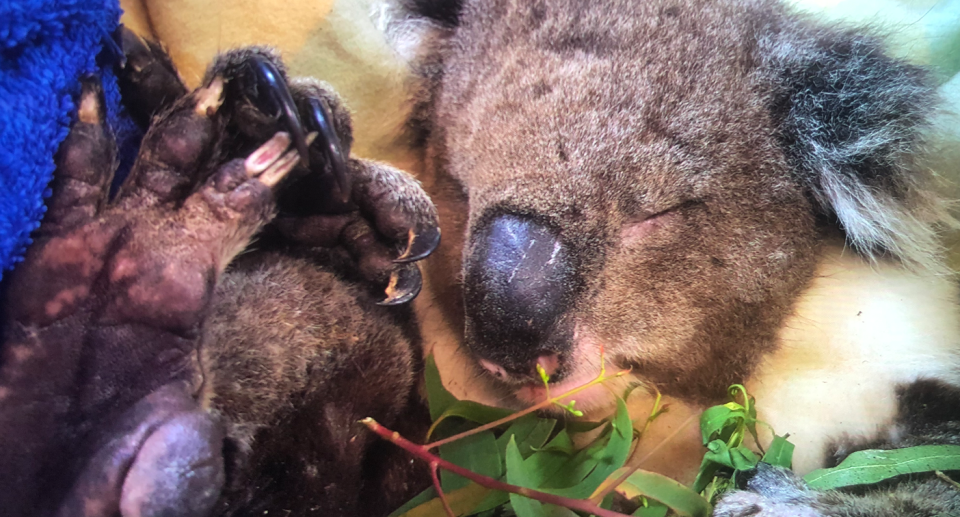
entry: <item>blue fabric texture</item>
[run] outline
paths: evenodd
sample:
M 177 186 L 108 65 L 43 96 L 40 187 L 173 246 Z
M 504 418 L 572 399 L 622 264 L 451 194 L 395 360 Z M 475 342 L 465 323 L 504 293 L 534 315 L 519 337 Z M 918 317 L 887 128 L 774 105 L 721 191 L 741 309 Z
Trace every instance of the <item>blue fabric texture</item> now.
M 121 118 L 117 82 L 112 72 L 112 64 L 119 56 L 112 39 L 121 15 L 118 0 L 0 0 L 0 276 L 20 261 L 30 240 L 30 234 L 39 224 L 45 210 L 44 199 L 49 196 L 49 184 L 54 168 L 54 156 L 59 145 L 66 136 L 74 113 L 74 102 L 80 90 L 79 77 L 93 73 L 99 74 L 103 80 L 108 120 L 122 140 L 132 126 Z

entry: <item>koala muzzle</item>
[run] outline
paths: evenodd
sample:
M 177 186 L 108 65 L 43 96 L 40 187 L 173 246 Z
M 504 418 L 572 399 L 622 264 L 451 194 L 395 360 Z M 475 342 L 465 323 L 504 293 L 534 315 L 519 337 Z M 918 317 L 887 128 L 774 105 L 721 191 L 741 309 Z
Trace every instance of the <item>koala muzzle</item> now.
M 471 350 L 478 355 L 486 369 L 505 379 L 516 376 L 528 379 L 534 373 L 537 362 L 545 357 L 553 358 L 549 363 L 556 364 L 556 356 L 569 348 L 568 330 L 563 323 L 563 316 L 570 304 L 575 284 L 575 270 L 572 266 L 569 252 L 554 230 L 526 216 L 512 215 L 500 215 L 483 220 L 475 230 L 471 251 L 465 259 L 464 291 L 466 318 L 466 341 Z

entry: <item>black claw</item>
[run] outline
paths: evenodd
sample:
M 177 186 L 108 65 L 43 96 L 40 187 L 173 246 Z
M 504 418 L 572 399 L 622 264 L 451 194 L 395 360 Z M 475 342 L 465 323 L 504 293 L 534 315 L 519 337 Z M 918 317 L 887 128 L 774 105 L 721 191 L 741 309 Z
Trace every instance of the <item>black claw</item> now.
M 410 230 L 409 234 L 408 245 L 402 255 L 393 261 L 402 264 L 417 261 L 427 257 L 439 246 L 441 235 L 439 226 L 431 226 L 426 228 L 422 228 L 418 230 Z
M 329 108 L 321 98 L 309 98 L 309 104 L 311 112 L 308 122 L 309 128 L 318 131 L 320 138 L 317 143 L 323 148 L 325 154 L 331 165 L 331 170 L 345 202 L 349 200 L 350 194 L 350 187 L 346 167 L 346 161 L 339 138 L 333 126 L 333 116 Z
M 148 127 L 153 116 L 172 104 L 176 100 L 187 94 L 187 90 L 181 81 L 171 60 L 160 45 L 147 41 L 128 29 L 120 27 L 120 38 L 123 57 L 116 70 L 123 104 L 137 124 L 144 130 Z
M 308 145 L 304 128 L 298 116 L 298 111 L 291 95 L 285 79 L 274 63 L 265 57 L 257 54 L 252 54 L 245 62 L 241 70 L 240 85 L 243 94 L 258 110 L 278 120 L 282 128 L 289 132 L 299 154 L 301 162 L 305 167 L 309 165 Z
M 422 287 L 422 279 L 419 268 L 415 265 L 411 264 L 407 264 L 400 267 L 391 273 L 389 284 L 386 289 L 387 298 L 377 304 L 383 306 L 391 306 L 404 304 L 414 299 L 419 293 Z

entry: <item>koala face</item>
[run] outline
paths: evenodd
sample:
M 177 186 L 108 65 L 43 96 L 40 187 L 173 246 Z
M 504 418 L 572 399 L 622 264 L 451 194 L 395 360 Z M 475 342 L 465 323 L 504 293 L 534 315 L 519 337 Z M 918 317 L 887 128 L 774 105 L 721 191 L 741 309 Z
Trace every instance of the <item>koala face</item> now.
M 888 255 L 909 267 L 924 267 L 935 248 L 930 222 L 942 217 L 926 194 L 923 175 L 910 167 L 930 95 L 920 70 L 884 56 L 871 37 L 822 30 L 768 2 L 466 2 L 438 18 L 438 71 L 424 122 L 429 134 L 427 183 L 440 208 L 446 244 L 430 266 L 430 276 L 449 320 L 464 324 L 464 350 L 483 377 L 513 403 L 528 404 L 544 399 L 537 363 L 550 374 L 556 392 L 581 385 L 599 374 L 601 353 L 609 369 L 630 369 L 632 376 L 668 395 L 703 404 L 724 398 L 726 387 L 749 377 L 764 354 L 777 349 L 777 332 L 814 274 L 822 244 L 841 230 L 853 248 L 869 256 Z M 605 391 L 577 404 L 603 406 L 613 398 Z

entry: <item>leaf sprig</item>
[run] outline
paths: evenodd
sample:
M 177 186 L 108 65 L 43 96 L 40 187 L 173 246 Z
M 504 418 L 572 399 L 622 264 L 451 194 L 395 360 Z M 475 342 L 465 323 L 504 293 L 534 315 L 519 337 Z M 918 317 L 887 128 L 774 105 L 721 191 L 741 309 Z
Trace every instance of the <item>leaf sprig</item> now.
M 608 375 L 604 369 L 590 383 L 559 395 L 550 394 L 540 403 L 516 413 L 467 401 L 459 401 L 444 388 L 432 358 L 427 358 L 426 383 L 431 413 L 435 420 L 428 433 L 429 438 L 446 431 L 453 434 L 422 445 L 414 444 L 369 419 L 363 422 L 379 435 L 427 462 L 433 471 L 434 486 L 391 515 L 395 517 L 480 515 L 500 507 L 521 517 L 574 516 L 573 511 L 605 517 L 623 516 L 611 510 L 613 488 L 629 498 L 641 500 L 640 515 L 663 516 L 670 507 L 680 516 L 707 517 L 712 509 L 703 498 L 688 488 L 659 474 L 623 468 L 633 448 L 636 433 L 624 400 L 619 397 L 614 417 L 604 422 L 571 421 L 561 425 L 556 419 L 538 417 L 534 412 L 552 406 L 562 407 L 568 413 L 579 414 L 573 404 L 560 402 L 581 391 L 626 374 L 624 370 Z M 578 450 L 574 448 L 574 437 L 583 432 L 595 435 L 588 445 Z M 650 416 L 643 421 L 643 431 L 664 410 L 658 399 Z M 550 382 L 546 372 L 541 371 L 542 381 Z
M 536 416 L 535 412 L 554 405 L 575 416 L 582 416 L 572 402 L 560 403 L 576 393 L 627 373 L 623 371 L 608 376 L 604 370 L 588 384 L 554 397 L 549 392 L 549 377 L 542 368 L 537 369 L 548 393 L 545 400 L 518 413 L 457 399 L 444 388 L 432 356 L 426 361 L 426 383 L 432 423 L 426 439 L 438 434 L 446 436 L 420 446 L 368 418 L 363 421 L 372 431 L 429 464 L 434 485 L 393 513 L 391 517 L 481 516 L 514 515 L 521 517 L 574 517 L 578 515 L 624 517 L 611 509 L 614 491 L 640 504 L 633 515 L 644 517 L 663 517 L 667 514 L 692 517 L 709 517 L 713 503 L 732 486 L 736 472 L 754 468 L 759 461 L 790 469 L 795 445 L 776 433 L 764 451 L 759 444 L 757 411 L 754 399 L 741 384 L 729 387 L 730 402 L 706 409 L 700 418 L 702 440 L 706 450 L 692 489 L 660 474 L 625 466 L 638 439 L 668 407 L 663 406 L 658 392 L 650 415 L 632 422 L 624 401 L 631 391 L 618 398 L 616 414 L 604 422 L 564 421 Z M 922 473 L 960 470 L 960 445 L 926 445 L 890 451 L 865 450 L 852 454 L 836 468 L 813 471 L 803 479 L 814 489 L 831 489 L 875 483 L 900 475 Z M 574 448 L 574 436 L 592 433 L 592 439 L 581 449 Z M 750 436 L 759 453 L 744 444 Z M 645 453 L 652 455 L 663 443 Z M 643 458 L 631 464 L 643 464 Z

